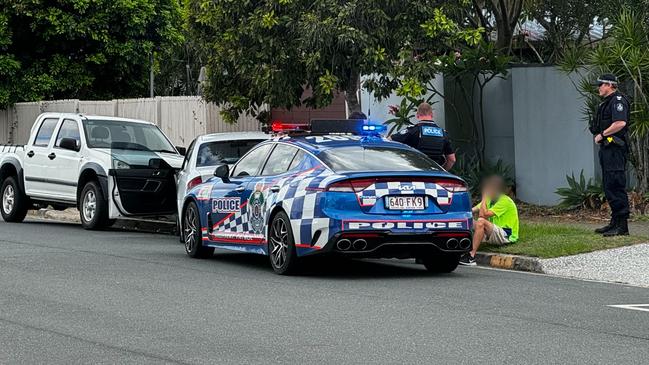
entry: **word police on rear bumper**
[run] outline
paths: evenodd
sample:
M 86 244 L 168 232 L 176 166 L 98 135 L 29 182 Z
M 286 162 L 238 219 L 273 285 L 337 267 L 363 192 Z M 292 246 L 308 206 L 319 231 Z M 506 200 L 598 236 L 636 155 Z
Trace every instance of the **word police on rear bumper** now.
M 408 229 L 412 230 L 421 229 L 467 229 L 467 221 L 430 222 L 410 222 L 404 221 L 402 222 L 345 222 L 344 226 L 346 230 L 378 229 L 388 230 L 391 229 Z

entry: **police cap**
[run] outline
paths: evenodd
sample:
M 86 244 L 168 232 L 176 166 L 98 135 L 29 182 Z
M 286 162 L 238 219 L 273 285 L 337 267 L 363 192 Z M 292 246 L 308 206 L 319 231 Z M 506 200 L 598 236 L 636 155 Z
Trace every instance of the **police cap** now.
M 611 84 L 617 86 L 618 84 L 618 80 L 616 76 L 612 74 L 602 74 L 593 84 L 596 86 L 598 86 L 605 83 Z

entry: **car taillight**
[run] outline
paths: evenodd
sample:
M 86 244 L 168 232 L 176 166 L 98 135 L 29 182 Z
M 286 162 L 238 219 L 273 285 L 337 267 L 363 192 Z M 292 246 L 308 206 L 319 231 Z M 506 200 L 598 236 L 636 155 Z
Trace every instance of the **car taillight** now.
M 340 181 L 342 182 L 337 182 L 330 185 L 325 189 L 325 191 L 336 192 L 354 192 L 354 189 L 349 181 Z
M 467 192 L 467 187 L 462 181 L 456 180 L 438 180 L 434 182 L 447 190 L 451 192 Z
M 198 176 L 194 178 L 187 183 L 187 191 L 191 190 L 194 187 L 200 184 L 202 184 L 202 177 L 200 176 Z
M 377 181 L 374 179 L 361 179 L 359 180 L 352 180 L 351 183 L 355 191 L 356 192 L 360 192 L 364 190 Z
M 374 179 L 360 179 L 356 180 L 349 180 L 337 182 L 330 185 L 324 191 L 341 192 L 360 192 L 364 190 L 371 185 L 377 181 Z
M 408 184 L 412 184 L 414 182 L 421 182 L 434 183 L 441 186 L 445 189 L 451 192 L 465 192 L 468 190 L 466 185 L 462 181 L 453 179 L 442 179 L 432 178 L 414 179 L 411 181 L 400 180 L 392 178 L 377 178 L 373 179 L 357 179 L 335 182 L 324 189 L 325 191 L 342 192 L 360 192 L 366 189 L 373 184 L 380 182 L 400 182 Z

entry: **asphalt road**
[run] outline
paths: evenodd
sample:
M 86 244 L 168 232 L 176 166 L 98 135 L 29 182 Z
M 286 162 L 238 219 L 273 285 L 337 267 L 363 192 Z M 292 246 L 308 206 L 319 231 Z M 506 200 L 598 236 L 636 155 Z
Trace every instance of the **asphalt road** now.
M 19 224 L 0 223 L 0 363 L 88 364 L 93 363 L 228 363 L 251 364 L 289 363 L 310 364 L 412 363 L 553 364 L 646 364 L 649 357 L 649 312 L 610 308 L 610 304 L 649 304 L 649 289 L 477 268 L 461 268 L 449 275 L 430 275 L 418 265 L 388 261 L 310 261 L 299 277 L 281 277 L 273 274 L 264 257 L 218 251 L 211 260 L 188 259 L 175 237 L 131 232 L 85 232 L 77 225 L 40 222 Z

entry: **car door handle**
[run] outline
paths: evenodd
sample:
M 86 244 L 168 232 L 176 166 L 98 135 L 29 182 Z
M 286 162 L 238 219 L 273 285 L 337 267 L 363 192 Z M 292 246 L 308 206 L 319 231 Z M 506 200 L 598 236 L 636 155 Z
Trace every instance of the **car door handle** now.
M 35 155 L 34 151 L 29 151 L 27 154 L 28 157 L 31 158 Z
M 54 153 L 50 153 L 48 156 L 49 159 L 52 160 L 56 158 L 56 154 Z
M 235 191 L 239 192 L 243 192 L 245 190 L 245 186 L 237 186 L 239 187 L 235 188 Z
M 280 187 L 276 185 L 274 187 L 273 185 L 270 189 L 270 190 L 272 193 L 276 193 L 280 191 Z

